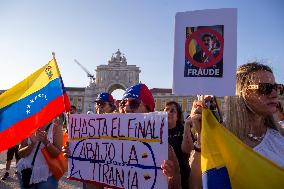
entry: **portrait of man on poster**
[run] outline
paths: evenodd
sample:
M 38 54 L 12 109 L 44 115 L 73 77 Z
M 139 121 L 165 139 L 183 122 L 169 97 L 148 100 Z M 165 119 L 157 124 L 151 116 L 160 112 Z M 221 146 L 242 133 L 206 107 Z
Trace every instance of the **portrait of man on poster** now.
M 218 56 L 220 51 L 220 48 L 218 48 L 218 44 L 217 41 L 215 41 L 213 36 L 211 34 L 205 33 L 204 35 L 203 33 L 202 40 L 203 44 L 205 45 L 208 50 L 209 53 L 206 53 L 202 48 L 193 55 L 193 58 L 194 60 L 199 62 L 200 63 L 207 63 L 211 60 L 210 59 L 214 58 Z

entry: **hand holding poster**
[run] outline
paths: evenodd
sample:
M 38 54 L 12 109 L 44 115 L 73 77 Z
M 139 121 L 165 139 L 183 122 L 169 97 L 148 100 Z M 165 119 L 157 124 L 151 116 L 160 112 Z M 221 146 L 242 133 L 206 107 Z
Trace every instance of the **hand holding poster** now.
M 68 176 L 72 179 L 97 183 L 104 186 L 108 186 L 116 188 L 167 188 L 167 183 L 166 178 L 162 173 L 160 166 L 164 160 L 168 159 L 167 126 L 168 128 L 167 114 L 163 112 L 157 112 L 145 114 L 98 114 L 72 114 L 69 121 L 69 135 L 71 156 L 69 157 Z
M 177 13 L 175 20 L 175 43 L 174 66 L 173 94 L 184 95 L 209 94 L 220 96 L 231 95 L 235 95 L 235 83 L 236 61 L 236 35 L 237 29 L 236 24 L 237 18 L 237 13 L 236 9 L 220 9 L 216 10 L 208 10 L 196 11 Z

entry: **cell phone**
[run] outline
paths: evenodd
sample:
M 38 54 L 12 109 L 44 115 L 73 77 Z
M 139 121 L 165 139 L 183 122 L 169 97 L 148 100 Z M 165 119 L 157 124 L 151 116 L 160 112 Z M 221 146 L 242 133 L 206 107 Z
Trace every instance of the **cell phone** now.
M 218 105 L 217 101 L 215 96 L 212 97 L 214 98 L 211 98 L 208 102 L 207 106 L 212 112 L 214 116 L 215 116 L 219 123 L 222 123 L 223 121 L 221 113 L 219 108 Z
M 198 100 L 200 101 L 204 101 L 206 105 L 212 112 L 214 116 L 215 116 L 219 123 L 222 123 L 223 121 L 221 113 L 215 96 L 211 95 L 197 95 Z

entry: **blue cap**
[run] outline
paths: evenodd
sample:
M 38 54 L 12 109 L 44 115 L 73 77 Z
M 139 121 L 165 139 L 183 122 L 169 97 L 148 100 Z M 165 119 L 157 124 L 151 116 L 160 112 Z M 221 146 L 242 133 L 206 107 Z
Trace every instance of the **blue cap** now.
M 140 83 L 135 85 L 134 85 L 128 88 L 123 95 L 123 96 L 122 100 L 128 98 L 132 98 L 137 99 L 142 101 L 145 106 L 149 108 L 150 112 L 153 112 L 155 107 L 155 104 L 154 99 L 151 92 L 145 84 Z
M 95 102 L 105 102 L 114 103 L 114 100 L 112 95 L 106 92 L 103 92 L 99 94 L 96 99 Z

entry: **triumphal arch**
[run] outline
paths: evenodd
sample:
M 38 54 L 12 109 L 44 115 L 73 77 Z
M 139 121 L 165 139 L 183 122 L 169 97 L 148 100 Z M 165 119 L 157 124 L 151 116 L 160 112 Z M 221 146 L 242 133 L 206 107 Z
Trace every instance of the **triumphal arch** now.
M 127 65 L 127 60 L 125 56 L 121 53 L 119 49 L 112 56 L 109 61 L 107 65 L 101 65 L 97 66 L 96 71 L 96 77 L 91 79 L 89 85 L 85 88 L 84 103 L 84 108 L 83 112 L 92 111 L 94 112 L 94 107 L 95 103 L 94 101 L 100 92 L 105 92 L 112 93 L 115 89 L 120 89 L 124 90 L 133 85 L 139 82 L 139 75 L 141 71 L 136 65 Z

